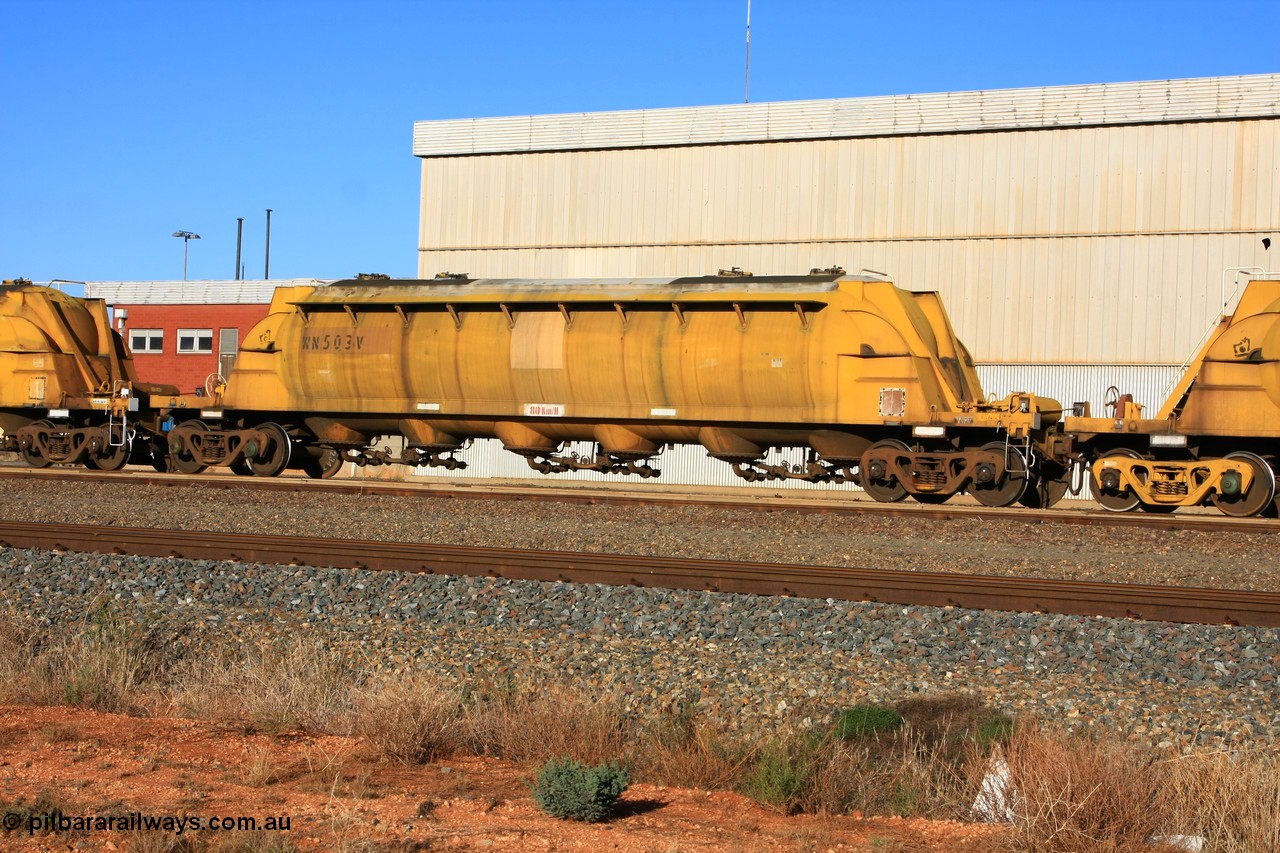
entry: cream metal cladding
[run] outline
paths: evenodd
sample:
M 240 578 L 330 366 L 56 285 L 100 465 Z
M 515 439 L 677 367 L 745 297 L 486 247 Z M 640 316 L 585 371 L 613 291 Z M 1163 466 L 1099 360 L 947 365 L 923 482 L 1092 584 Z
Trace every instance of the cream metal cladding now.
M 838 264 L 851 271 L 880 270 L 910 290 L 940 289 L 959 334 L 985 363 L 1180 363 L 1217 314 L 1224 266 L 1280 267 L 1260 238 L 1280 239 L 1280 74 L 1247 77 L 558 116 L 418 122 L 414 152 L 423 157 L 419 272 L 426 278 L 443 269 L 487 277 L 651 276 L 701 274 L 736 265 L 759 274 L 782 274 Z

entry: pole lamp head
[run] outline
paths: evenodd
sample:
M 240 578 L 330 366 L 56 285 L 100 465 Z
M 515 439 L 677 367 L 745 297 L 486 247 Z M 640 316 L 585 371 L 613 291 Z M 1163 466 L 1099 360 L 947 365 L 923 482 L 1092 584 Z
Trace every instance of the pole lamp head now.
M 194 233 L 189 231 L 182 230 L 176 231 L 171 236 L 184 239 L 184 243 L 183 281 L 187 281 L 187 252 L 190 239 L 200 239 L 200 235 Z

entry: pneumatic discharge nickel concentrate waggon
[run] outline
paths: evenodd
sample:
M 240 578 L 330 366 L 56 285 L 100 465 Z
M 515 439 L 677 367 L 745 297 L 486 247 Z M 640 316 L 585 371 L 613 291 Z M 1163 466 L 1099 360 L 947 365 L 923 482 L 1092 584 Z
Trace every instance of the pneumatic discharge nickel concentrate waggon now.
M 1211 503 L 1230 515 L 1254 515 L 1275 509 L 1275 460 L 1280 454 L 1280 282 L 1255 281 L 1190 366 L 1167 404 L 1151 419 L 1126 395 L 1116 394 L 1103 418 L 1027 391 L 991 401 L 984 396 L 968 350 L 957 340 L 937 293 L 905 291 L 880 278 L 847 275 L 837 268 L 799 276 L 752 276 L 734 271 L 706 277 L 614 280 L 476 280 L 445 274 L 433 280 L 357 280 L 277 290 L 268 316 L 245 336 L 231 377 L 212 377 L 204 398 L 136 382 L 130 359 L 102 316 L 91 323 L 97 334 L 69 333 L 74 298 L 26 283 L 6 284 L 0 304 L 0 358 L 9 362 L 13 381 L 0 380 L 0 448 L 19 451 L 29 464 L 75 463 L 114 469 L 130 459 L 188 474 L 223 464 L 242 474 L 273 476 L 292 466 L 316 477 L 332 476 L 345 461 L 459 467 L 471 439 L 494 438 L 543 473 L 577 470 L 656 477 L 654 462 L 666 445 L 698 444 L 746 480 L 800 479 L 822 483 L 856 482 L 877 500 L 936 503 L 962 492 L 989 506 L 1051 506 L 1088 475 L 1096 498 L 1108 510 L 1160 510 Z M 802 464 L 768 464 L 765 453 L 773 447 L 803 448 Z M 375 446 L 386 435 L 404 439 L 399 456 Z M 41 300 L 60 306 L 57 311 L 31 312 Z M 94 318 L 101 302 L 79 300 Z M 41 371 L 62 363 L 57 382 Z

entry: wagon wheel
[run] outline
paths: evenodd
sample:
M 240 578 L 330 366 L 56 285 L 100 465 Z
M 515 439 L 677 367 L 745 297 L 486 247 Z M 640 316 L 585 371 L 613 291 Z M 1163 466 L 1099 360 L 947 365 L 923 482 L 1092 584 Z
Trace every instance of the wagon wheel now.
M 314 479 L 329 479 L 336 475 L 341 469 L 345 461 L 342 454 L 335 448 L 324 446 L 306 448 L 302 465 L 303 471 L 310 477 Z
M 899 502 L 907 496 L 907 489 L 887 472 L 883 472 L 883 477 L 873 478 L 871 470 L 872 466 L 868 462 L 869 455 L 874 451 L 888 449 L 910 452 L 910 448 L 904 442 L 894 439 L 886 439 L 873 444 L 864 454 L 860 463 L 860 484 L 870 497 L 880 502 Z
M 1278 479 L 1276 493 L 1271 505 L 1263 509 L 1260 515 L 1269 518 L 1276 518 L 1280 517 L 1280 479 Z M 1273 455 L 1267 455 L 1262 457 L 1265 462 L 1270 466 L 1273 472 L 1280 471 L 1277 465 L 1277 457 Z
M 154 437 L 148 443 L 148 451 L 149 461 L 154 470 L 160 473 L 173 473 L 175 469 L 172 464 L 165 439 Z
M 126 436 L 123 445 L 110 445 L 103 449 L 107 452 L 97 457 L 87 456 L 85 462 L 87 468 L 106 471 L 120 471 L 128 462 L 131 454 L 132 444 L 132 437 Z
M 987 487 L 971 487 L 968 492 L 980 503 L 989 507 L 1007 507 L 1018 501 L 1026 492 L 1030 478 L 1026 459 L 1017 448 L 998 441 L 983 444 L 981 451 L 1005 455 L 1005 477 L 1000 483 Z
M 173 466 L 172 461 L 168 454 L 152 450 L 150 457 L 150 463 L 153 469 L 159 473 L 172 473 L 176 470 Z
M 53 463 L 49 458 L 41 454 L 36 447 L 34 445 L 20 448 L 20 454 L 25 462 L 32 467 L 39 468 L 44 468 L 49 466 Z M 28 428 L 35 428 L 52 429 L 53 426 L 51 422 L 44 420 L 32 422 Z
M 245 456 L 238 456 L 229 466 L 233 473 L 240 476 L 252 476 L 253 472 L 251 469 Z
M 264 423 L 256 427 L 266 436 L 266 446 L 261 448 L 258 455 L 247 458 L 248 467 L 254 475 L 266 477 L 275 477 L 286 468 L 290 460 L 292 443 L 286 431 L 276 423 Z
M 1114 512 L 1128 512 L 1138 507 L 1141 502 L 1138 496 L 1131 491 L 1127 490 L 1118 494 L 1112 494 L 1104 493 L 1090 465 L 1090 485 L 1094 498 L 1104 509 Z M 1142 458 L 1137 452 L 1126 448 L 1121 448 L 1104 453 L 1100 458 L 1119 457 L 1138 459 Z
M 1276 480 L 1275 473 L 1263 458 L 1250 452 L 1239 451 L 1228 454 L 1225 458 L 1239 460 L 1253 466 L 1253 480 L 1248 490 L 1242 494 L 1233 496 L 1225 496 L 1216 492 L 1210 495 L 1211 502 L 1223 513 L 1235 517 L 1249 517 L 1263 512 L 1269 508 L 1276 494 Z
M 208 426 L 201 421 L 195 420 L 178 425 L 170 431 L 169 446 L 169 455 L 170 465 L 174 471 L 185 474 L 199 474 L 208 467 L 200 461 L 200 457 L 187 448 L 188 443 L 197 447 L 201 444 L 203 434 L 208 433 Z
M 1066 495 L 1070 487 L 1070 469 L 1050 460 L 1043 460 L 1038 476 L 1034 474 L 1025 492 L 1019 500 L 1020 505 L 1035 509 L 1045 509 L 1053 507 Z

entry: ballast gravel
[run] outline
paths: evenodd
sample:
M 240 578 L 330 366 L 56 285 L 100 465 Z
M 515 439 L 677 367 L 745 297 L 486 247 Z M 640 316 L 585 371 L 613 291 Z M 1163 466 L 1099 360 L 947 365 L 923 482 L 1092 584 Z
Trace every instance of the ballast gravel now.
M 562 502 L 335 494 L 313 490 L 282 492 L 191 485 L 161 486 L 30 479 L 4 479 L 0 515 L 8 519 L 237 533 L 265 532 L 317 537 L 465 545 L 893 569 L 1280 591 L 1280 534 L 1148 529 L 957 518 L 940 520 L 919 516 L 854 515 L 673 505 L 582 504 Z
M 997 709 L 1121 734 L 1136 742 L 1178 749 L 1201 745 L 1239 745 L 1280 740 L 1277 676 L 1280 671 L 1280 634 L 1278 630 L 1178 625 L 1082 617 L 1037 615 L 555 583 L 0 549 L 0 595 L 26 613 L 52 641 L 85 624 L 106 603 L 112 613 L 145 624 L 155 639 L 195 652 L 213 642 L 254 644 L 303 637 L 347 653 L 355 664 L 391 670 L 427 669 L 460 679 L 509 679 L 533 687 L 559 683 L 620 696 L 637 713 L 689 706 L 737 727 L 825 721 L 851 704 L 960 693 L 977 695 Z
M 827 720 L 849 704 L 963 692 L 1003 710 L 1120 734 L 1136 742 L 1181 749 L 1197 745 L 1280 743 L 1280 630 L 1208 626 L 680 591 L 0 549 L 0 595 L 55 640 L 82 625 L 104 602 L 167 641 L 196 652 L 212 641 L 254 644 L 308 637 L 384 670 L 427 669 L 462 678 L 511 678 L 534 687 L 557 682 L 621 696 L 638 712 L 689 705 L 736 726 Z M 978 572 L 1277 589 L 1280 551 L 1276 533 L 1229 535 L 1070 526 L 701 509 L 301 494 L 8 480 L 2 514 L 11 519 L 378 539 Z

